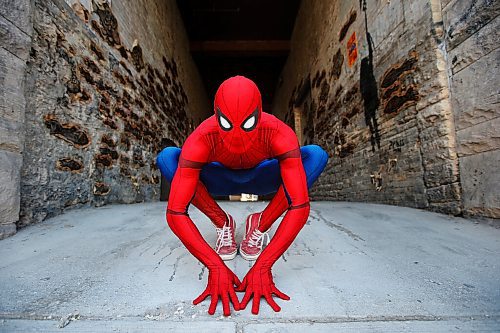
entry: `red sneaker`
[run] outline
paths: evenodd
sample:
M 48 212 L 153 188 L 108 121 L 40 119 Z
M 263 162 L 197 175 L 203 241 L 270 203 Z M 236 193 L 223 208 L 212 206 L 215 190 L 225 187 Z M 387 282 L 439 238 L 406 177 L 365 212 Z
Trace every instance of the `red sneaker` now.
M 233 217 L 226 213 L 228 217 L 228 220 L 222 228 L 216 228 L 217 235 L 217 239 L 216 243 L 215 250 L 220 257 L 224 260 L 230 260 L 234 259 L 237 253 L 237 245 L 235 241 L 235 233 L 236 225 Z
M 267 238 L 267 244 L 269 241 L 269 236 L 267 232 L 262 232 L 258 230 L 262 213 L 255 213 L 248 216 L 246 220 L 246 231 L 245 236 L 240 246 L 240 253 L 244 259 L 249 260 L 255 260 L 258 258 L 262 251 L 264 243 L 264 238 L 268 237 Z

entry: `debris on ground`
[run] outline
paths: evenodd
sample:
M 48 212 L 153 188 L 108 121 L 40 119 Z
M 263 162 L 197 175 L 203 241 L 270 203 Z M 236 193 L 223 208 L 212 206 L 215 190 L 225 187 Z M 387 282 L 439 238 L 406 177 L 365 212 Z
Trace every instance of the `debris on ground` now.
M 72 321 L 78 320 L 80 319 L 80 315 L 78 311 L 76 311 L 73 313 L 68 314 L 66 317 L 63 317 L 60 319 L 58 327 L 61 328 L 63 328 L 67 326 Z

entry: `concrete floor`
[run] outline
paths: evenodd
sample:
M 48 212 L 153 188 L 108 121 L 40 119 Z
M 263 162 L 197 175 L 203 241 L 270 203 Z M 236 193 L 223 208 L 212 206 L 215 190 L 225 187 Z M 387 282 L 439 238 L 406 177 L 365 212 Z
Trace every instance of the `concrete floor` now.
M 291 296 L 291 301 L 276 300 L 282 307 L 281 313 L 275 313 L 263 302 L 259 316 L 251 315 L 249 307 L 224 319 L 220 303 L 215 316 L 207 315 L 209 300 L 195 307 L 190 302 L 205 289 L 207 272 L 197 260 L 190 255 L 168 228 L 164 220 L 164 203 L 107 206 L 99 208 L 75 210 L 22 230 L 12 237 L 0 242 L 0 332 L 100 332 L 104 331 L 135 332 L 308 332 L 411 332 L 500 331 L 500 229 L 466 220 L 413 209 L 381 205 L 337 202 L 314 202 L 308 222 L 292 246 L 276 264 L 273 271 L 278 288 Z M 249 213 L 261 210 L 265 203 L 221 202 L 222 206 L 239 221 L 237 240 L 241 239 L 244 219 Z M 206 218 L 192 207 L 191 215 L 208 241 L 214 243 L 214 231 Z M 241 279 L 252 264 L 239 257 L 227 264 Z

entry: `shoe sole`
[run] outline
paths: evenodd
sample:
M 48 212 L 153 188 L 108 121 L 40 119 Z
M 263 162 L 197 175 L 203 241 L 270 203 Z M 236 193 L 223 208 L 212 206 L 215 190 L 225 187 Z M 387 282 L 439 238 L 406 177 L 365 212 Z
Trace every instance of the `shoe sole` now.
M 229 254 L 222 255 L 220 254 L 218 255 L 222 258 L 221 259 L 225 261 L 234 259 L 236 256 L 238 251 L 236 249 L 233 253 Z
M 249 261 L 253 261 L 257 259 L 260 255 L 262 251 L 257 254 L 253 255 L 247 254 L 241 249 L 241 245 L 240 244 L 239 250 L 240 254 L 245 260 Z

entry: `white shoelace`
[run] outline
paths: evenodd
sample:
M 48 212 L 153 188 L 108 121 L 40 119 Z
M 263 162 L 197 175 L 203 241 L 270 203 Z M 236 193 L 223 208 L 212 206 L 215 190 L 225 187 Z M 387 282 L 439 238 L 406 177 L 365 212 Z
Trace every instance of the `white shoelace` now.
M 231 228 L 229 225 L 225 225 L 221 228 L 216 228 L 217 236 L 217 243 L 216 241 L 217 246 L 216 250 L 217 252 L 224 246 L 228 246 L 232 245 Z
M 261 250 L 264 244 L 264 238 L 266 238 L 266 243 L 270 242 L 269 241 L 269 236 L 267 232 L 261 232 L 256 228 L 252 233 L 249 238 L 248 242 L 250 246 L 255 247 L 259 247 Z

